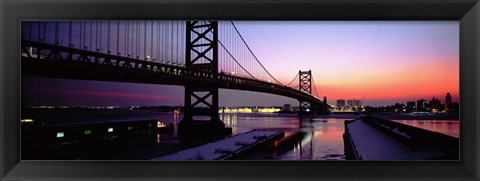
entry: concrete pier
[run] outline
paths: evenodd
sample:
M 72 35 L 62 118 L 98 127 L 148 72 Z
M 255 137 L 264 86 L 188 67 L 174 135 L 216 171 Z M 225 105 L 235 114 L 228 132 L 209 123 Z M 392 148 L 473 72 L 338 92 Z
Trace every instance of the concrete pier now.
M 283 131 L 255 130 L 253 130 L 248 132 L 240 134 L 220 140 L 215 142 L 209 143 L 196 147 L 176 152 L 172 154 L 151 159 L 153 160 L 221 160 L 228 159 L 237 155 L 242 154 L 249 150 L 261 145 L 281 139 L 284 135 Z
M 347 160 L 458 160 L 459 156 L 459 139 L 454 137 L 411 126 L 372 116 L 365 116 L 358 119 L 349 121 L 345 121 L 345 131 L 344 136 L 345 154 Z

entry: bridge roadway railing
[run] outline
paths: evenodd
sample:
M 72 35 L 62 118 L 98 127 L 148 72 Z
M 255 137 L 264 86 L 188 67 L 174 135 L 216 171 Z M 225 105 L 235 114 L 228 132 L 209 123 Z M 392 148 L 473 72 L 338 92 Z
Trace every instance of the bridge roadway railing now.
M 223 73 L 217 73 L 217 79 L 213 79 L 213 72 L 205 72 L 187 73 L 184 66 L 173 65 L 157 62 L 154 60 L 142 60 L 134 57 L 110 54 L 97 51 L 84 50 L 39 42 L 24 40 L 22 42 L 22 74 L 50 77 L 79 79 L 92 80 L 99 80 L 125 82 L 129 82 L 177 85 L 195 84 L 207 86 L 211 85 L 215 85 L 221 88 L 255 91 L 280 95 L 310 102 L 320 104 L 321 100 L 312 95 L 286 86 L 246 77 L 242 77 Z

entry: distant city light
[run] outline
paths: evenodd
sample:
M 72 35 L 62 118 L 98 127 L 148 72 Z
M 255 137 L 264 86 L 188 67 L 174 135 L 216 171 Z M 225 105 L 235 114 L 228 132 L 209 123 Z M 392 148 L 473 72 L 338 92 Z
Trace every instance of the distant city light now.
M 166 124 L 160 121 L 157 121 L 157 128 L 166 127 Z
M 251 113 L 255 112 L 264 113 L 270 113 L 279 112 L 283 109 L 279 108 L 252 108 L 248 107 L 238 108 L 226 108 L 226 107 L 224 108 L 219 110 L 219 113 Z
M 133 127 L 132 126 L 128 126 L 127 130 L 128 129 L 129 130 L 133 130 Z
M 21 122 L 24 123 L 30 123 L 35 121 L 32 119 L 21 119 Z
M 56 135 L 57 138 L 60 138 L 64 137 L 64 132 L 57 132 Z
M 108 132 L 113 132 L 113 128 L 108 128 Z
M 279 112 L 282 110 L 279 108 L 258 108 L 258 112 L 263 113 L 270 113 Z
M 92 131 L 90 130 L 85 130 L 84 133 L 86 135 L 90 135 Z

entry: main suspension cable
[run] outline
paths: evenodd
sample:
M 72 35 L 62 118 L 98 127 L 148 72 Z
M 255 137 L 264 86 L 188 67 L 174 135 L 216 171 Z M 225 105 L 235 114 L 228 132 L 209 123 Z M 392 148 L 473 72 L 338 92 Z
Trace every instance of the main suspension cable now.
M 233 22 L 234 21 L 230 21 L 234 28 L 237 33 L 243 42 L 246 46 L 249 51 L 253 56 L 255 59 L 259 64 L 267 73 L 267 74 L 271 76 L 271 78 L 275 80 L 278 83 L 282 85 L 284 85 L 279 81 L 272 75 L 271 74 L 263 65 L 258 59 L 253 52 L 246 42 L 243 37 L 240 33 L 237 28 Z

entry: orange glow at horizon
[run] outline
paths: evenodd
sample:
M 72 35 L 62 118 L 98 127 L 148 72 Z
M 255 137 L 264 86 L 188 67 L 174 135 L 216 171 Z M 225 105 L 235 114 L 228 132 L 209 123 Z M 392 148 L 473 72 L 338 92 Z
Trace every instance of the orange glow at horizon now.
M 447 91 L 452 95 L 453 101 L 458 102 L 459 92 L 459 64 L 450 62 L 457 62 L 449 60 L 449 63 L 434 63 L 442 61 L 436 60 L 432 60 L 416 64 L 407 64 L 410 66 L 393 66 L 382 69 L 375 69 L 375 71 L 359 71 L 354 78 L 349 74 L 342 76 L 332 76 L 328 77 L 314 76 L 318 92 L 320 97 L 327 96 L 329 102 L 334 102 L 339 99 L 345 99 L 343 100 L 354 99 L 361 100 L 366 93 L 365 101 L 374 100 L 397 100 L 397 102 L 408 101 L 415 101 L 419 99 L 424 99 L 429 100 L 433 97 L 439 98 L 443 102 Z M 314 95 L 317 94 L 312 90 Z

